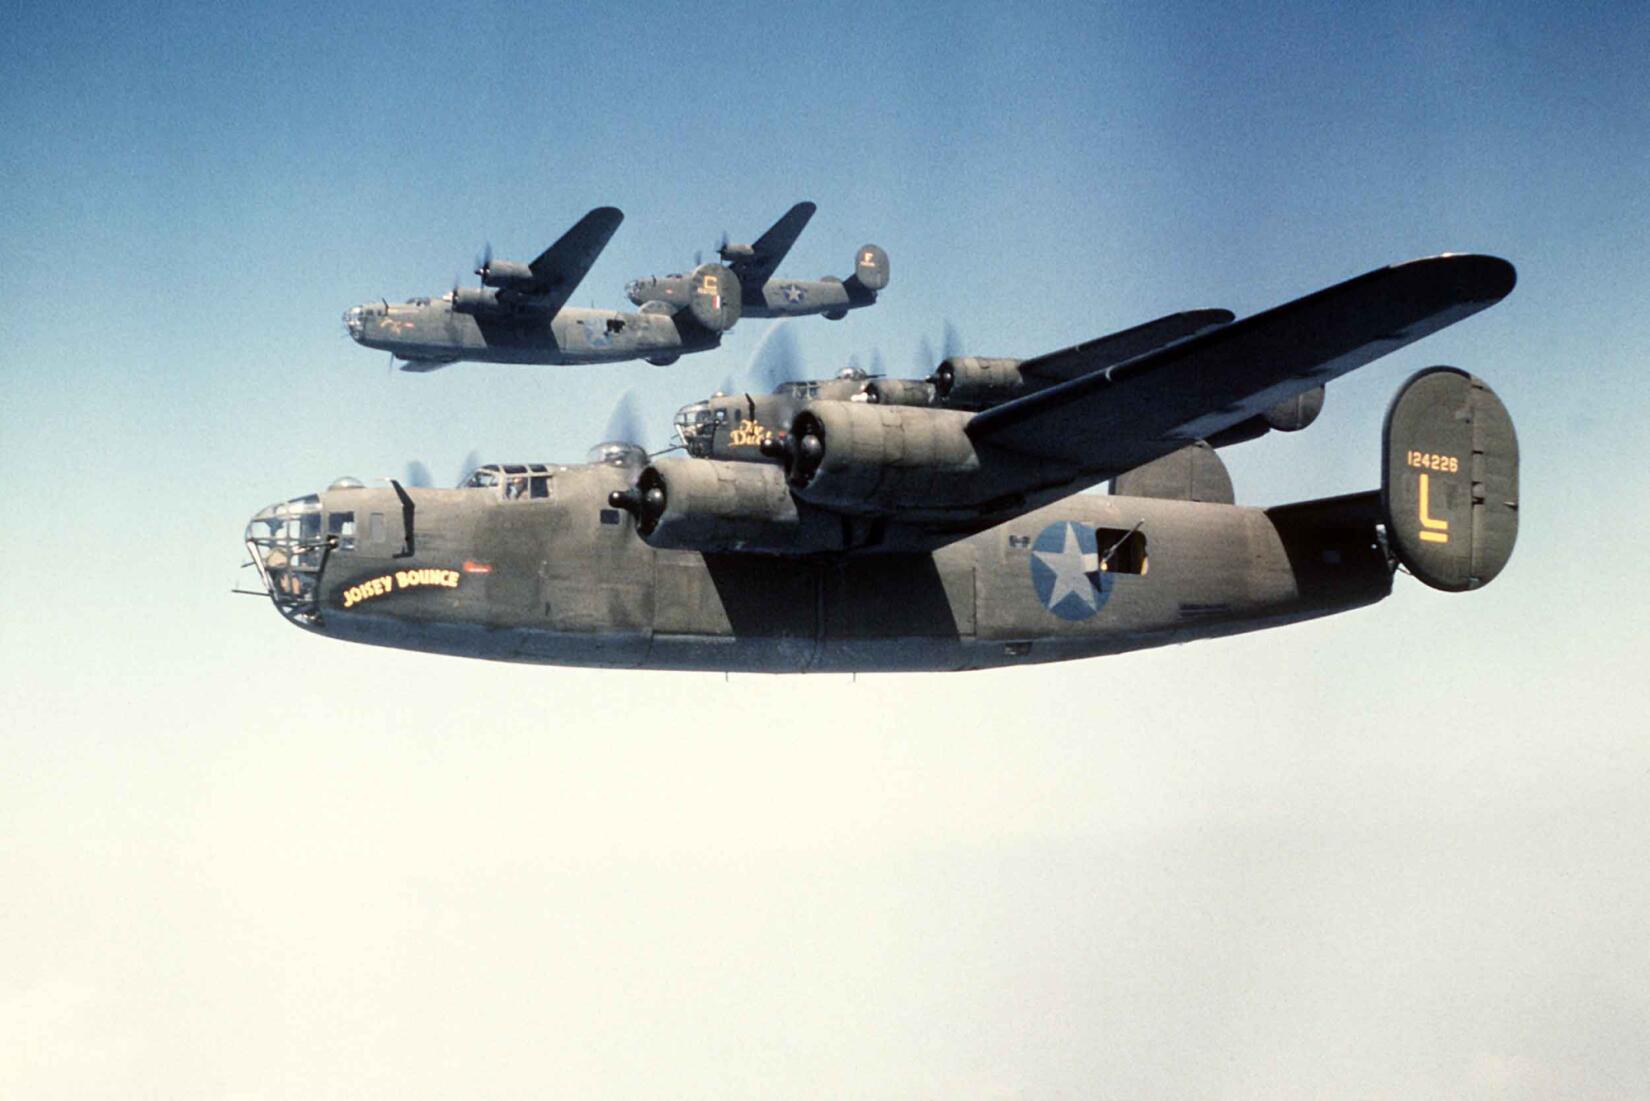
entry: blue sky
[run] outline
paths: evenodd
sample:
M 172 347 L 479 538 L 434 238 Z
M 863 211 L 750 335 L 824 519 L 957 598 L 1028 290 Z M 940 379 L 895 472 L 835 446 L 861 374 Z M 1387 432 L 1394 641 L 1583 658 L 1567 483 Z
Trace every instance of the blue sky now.
M 1650 761 L 1645 742 L 1646 347 L 1650 347 L 1650 15 L 1642 5 L 1112 6 L 514 6 L 483 3 L 422 9 L 132 4 L 14 11 L 0 53 L 0 364 L 0 504 L 7 515 L 0 653 L 8 716 L 0 749 L 0 937 L 26 949 L 0 964 L 0 1031 L 28 1028 L 29 1050 L 0 1057 L 0 1091 L 14 1096 L 450 1096 L 454 1090 L 681 1096 L 1090 1097 L 1093 1083 L 1162 1096 L 1644 1096 Z M 878 350 L 899 371 L 952 320 L 971 353 L 1033 355 L 1185 307 L 1255 311 L 1386 263 L 1446 250 L 1493 251 L 1519 266 L 1519 286 L 1503 304 L 1336 384 L 1314 429 L 1228 453 L 1240 501 L 1265 504 L 1374 486 L 1384 403 L 1413 369 L 1448 362 L 1488 378 L 1512 410 L 1524 449 L 1524 526 L 1512 565 L 1489 590 L 1450 598 L 1407 581 L 1378 608 L 1285 631 L 1076 665 L 957 678 L 722 678 L 506 668 L 350 647 L 300 635 L 255 601 L 231 596 L 245 518 L 268 502 L 421 459 L 446 478 L 473 447 L 489 458 L 576 460 L 632 388 L 660 446 L 673 410 L 743 371 L 766 322 L 743 323 L 720 350 L 665 368 L 458 367 L 415 378 L 346 341 L 338 315 L 355 301 L 444 291 L 489 239 L 501 256 L 528 259 L 593 205 L 618 204 L 628 217 L 575 300 L 617 306 L 628 278 L 680 267 L 725 229 L 746 240 L 803 197 L 821 207 L 784 270 L 841 275 L 864 240 L 891 252 L 894 281 L 876 309 L 794 328 L 821 375 Z

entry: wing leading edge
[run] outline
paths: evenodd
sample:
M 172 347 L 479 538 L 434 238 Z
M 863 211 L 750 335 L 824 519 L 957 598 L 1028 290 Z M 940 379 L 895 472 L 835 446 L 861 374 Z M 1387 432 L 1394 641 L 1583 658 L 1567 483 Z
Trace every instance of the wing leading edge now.
M 751 245 L 754 256 L 735 260 L 731 265 L 743 286 L 758 289 L 771 278 L 818 208 L 810 200 L 795 204 Z
M 545 299 L 544 305 L 551 314 L 561 309 L 570 298 L 604 249 L 625 216 L 615 207 L 600 207 L 590 211 L 529 265 Z
M 1160 349 L 1167 345 L 1231 323 L 1236 315 L 1225 309 L 1202 309 L 1176 313 L 1022 362 L 1019 369 L 1023 376 L 1049 383 L 1065 382 Z
M 975 415 L 965 430 L 973 442 L 1036 458 L 1073 464 L 1086 483 L 1134 468 L 1256 415 L 1282 401 L 1327 382 L 1496 303 L 1513 289 L 1517 274 L 1509 262 L 1487 255 L 1445 254 L 1379 269 L 1272 309 L 1062 383 Z M 1082 345 L 1054 357 L 1077 352 Z

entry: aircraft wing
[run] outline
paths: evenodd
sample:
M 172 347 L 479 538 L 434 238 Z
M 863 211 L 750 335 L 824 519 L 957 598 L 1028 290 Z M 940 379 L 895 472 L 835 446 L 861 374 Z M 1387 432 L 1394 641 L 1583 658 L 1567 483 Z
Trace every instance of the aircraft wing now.
M 605 247 L 623 219 L 623 213 L 615 207 L 600 207 L 589 212 L 532 262 L 529 267 L 548 299 L 546 306 L 552 314 L 566 304 Z
M 1062 382 L 1106 368 L 1158 349 L 1175 342 L 1230 323 L 1236 315 L 1224 309 L 1203 309 L 1172 314 L 1146 323 L 1022 362 L 1019 369 L 1023 376 L 1053 383 Z
M 1256 415 L 1279 402 L 1316 387 L 1494 304 L 1511 291 L 1517 278 L 1511 263 L 1487 255 L 1447 254 L 1382 268 L 1275 308 L 1090 373 L 975 415 L 965 429 L 975 444 L 1073 466 L 1087 482 L 1131 469 Z M 1081 360 L 1081 346 L 1043 358 Z
M 813 202 L 805 201 L 796 204 L 752 244 L 753 257 L 739 260 L 732 266 L 743 287 L 759 288 L 771 278 L 817 209 Z

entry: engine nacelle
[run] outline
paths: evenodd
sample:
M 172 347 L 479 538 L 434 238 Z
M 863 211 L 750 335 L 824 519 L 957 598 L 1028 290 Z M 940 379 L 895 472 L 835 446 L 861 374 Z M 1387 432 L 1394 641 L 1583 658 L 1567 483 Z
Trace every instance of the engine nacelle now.
M 504 312 L 509 308 L 498 300 L 498 292 L 490 288 L 473 288 L 459 287 L 454 290 L 452 298 L 452 307 L 456 312 L 474 315 Z
M 932 381 L 941 403 L 952 408 L 981 409 L 1006 402 L 1029 391 L 1024 377 L 1019 370 L 1021 361 L 1016 359 L 961 356 L 946 359 L 936 368 Z
M 528 265 L 512 261 L 498 261 L 488 260 L 476 272 L 486 286 L 503 288 L 535 283 L 537 278 Z
M 1260 415 L 1269 428 L 1285 432 L 1299 431 L 1313 423 L 1321 411 L 1325 400 L 1325 388 L 1319 386 L 1278 403 Z
M 739 280 L 731 270 L 719 264 L 704 264 L 694 269 L 690 276 L 691 286 L 688 308 L 693 318 L 703 327 L 713 332 L 720 333 L 732 327 L 742 315 L 742 294 Z
M 964 430 L 972 415 L 962 411 L 823 401 L 809 403 L 793 420 L 782 454 L 789 486 L 805 501 L 841 511 L 883 515 L 897 512 L 915 516 L 930 512 L 949 514 L 987 504 L 1037 479 L 1044 463 L 993 450 L 987 462 Z
M 772 464 L 681 458 L 661 460 L 643 469 L 633 489 L 611 493 L 609 503 L 632 513 L 636 520 L 638 535 L 655 548 L 694 550 L 704 553 L 742 552 L 799 553 L 830 548 L 814 545 L 790 491 L 783 470 Z
M 869 403 L 885 405 L 928 407 L 937 404 L 937 392 L 935 383 L 925 380 L 895 379 L 876 379 L 867 383 L 864 392 Z

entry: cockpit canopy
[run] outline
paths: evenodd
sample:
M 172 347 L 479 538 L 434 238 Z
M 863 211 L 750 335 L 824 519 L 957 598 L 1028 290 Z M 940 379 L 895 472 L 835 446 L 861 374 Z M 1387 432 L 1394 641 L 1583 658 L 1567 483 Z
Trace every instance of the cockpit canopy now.
M 640 469 L 648 464 L 648 455 L 645 449 L 633 443 L 618 441 L 606 441 L 596 445 L 587 452 L 586 462 L 590 464 Z
M 495 496 L 508 500 L 525 499 L 549 499 L 553 496 L 552 476 L 563 467 L 547 464 L 487 464 L 477 468 L 461 481 L 458 488 L 488 490 Z

